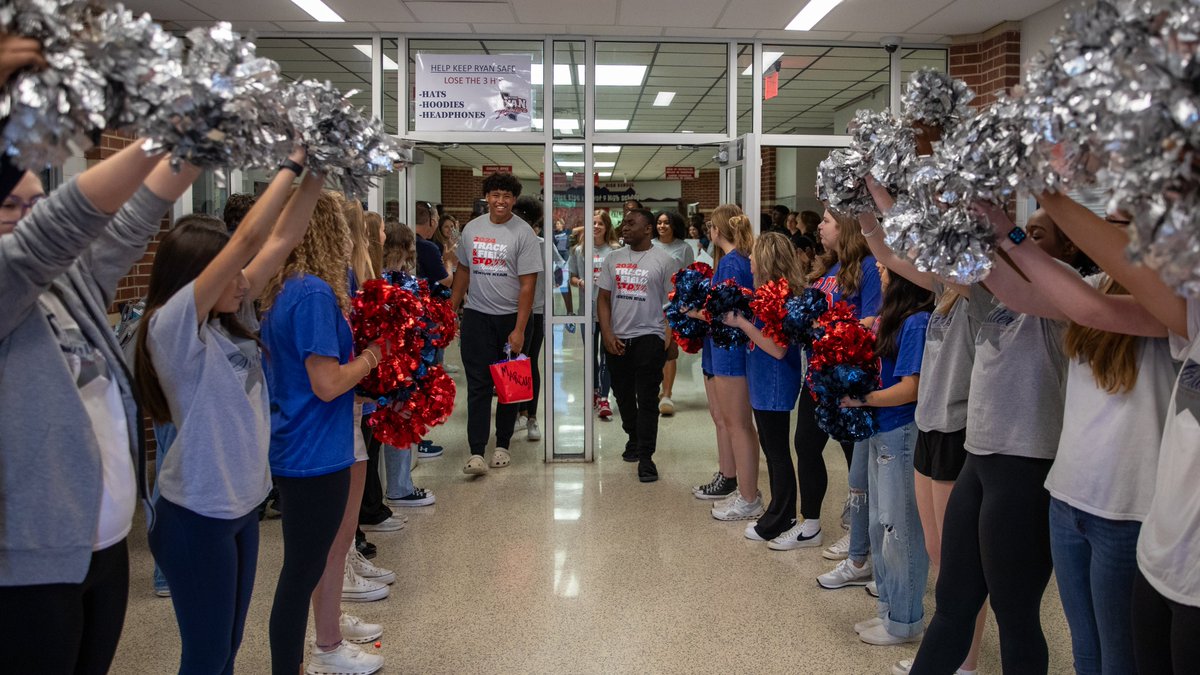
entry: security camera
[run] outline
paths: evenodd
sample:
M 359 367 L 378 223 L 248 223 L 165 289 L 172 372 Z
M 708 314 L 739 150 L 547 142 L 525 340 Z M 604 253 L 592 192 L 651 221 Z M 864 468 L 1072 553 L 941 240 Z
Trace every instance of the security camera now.
M 880 40 L 880 43 L 889 54 L 896 52 L 902 42 L 902 38 L 897 36 L 886 36 Z

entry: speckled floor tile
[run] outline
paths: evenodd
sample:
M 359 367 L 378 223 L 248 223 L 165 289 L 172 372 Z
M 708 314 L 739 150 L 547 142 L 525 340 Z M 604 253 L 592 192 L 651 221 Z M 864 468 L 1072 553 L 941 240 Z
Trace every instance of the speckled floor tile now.
M 422 463 L 413 473 L 417 484 L 435 491 L 438 501 L 433 507 L 402 510 L 411 520 L 403 531 L 370 535 L 380 550 L 375 563 L 395 569 L 398 578 L 389 600 L 344 606 L 346 610 L 387 628 L 379 650 L 387 659 L 386 673 L 761 673 L 886 674 L 895 660 L 912 656 L 913 647 L 870 647 L 857 640 L 851 624 L 873 615 L 874 601 L 860 588 L 824 591 L 813 578 L 830 567 L 817 548 L 777 553 L 741 536 L 745 523 L 720 523 L 709 517 L 709 503 L 693 499 L 688 486 L 707 481 L 715 467 L 715 446 L 695 357 L 685 356 L 676 390 L 677 415 L 661 420 L 657 460 L 662 479 L 652 485 L 637 482 L 634 465 L 619 460 L 623 441 L 619 421 L 597 424 L 601 451 L 592 464 L 545 464 L 543 444 L 527 442 L 520 431 L 512 444 L 513 466 L 473 479 L 460 473 L 466 455 L 463 411 L 432 436 L 447 448 L 445 457 Z M 150 578 L 152 562 L 140 527 L 131 537 L 131 599 L 113 674 L 161 674 L 175 670 L 179 653 L 178 636 L 170 601 L 153 596 Z M 263 522 L 258 577 L 237 670 L 243 673 L 269 673 L 267 622 L 282 552 L 279 521 Z M 1043 620 L 1051 650 L 1051 673 L 1071 672 L 1070 640 L 1053 581 L 1044 601 Z M 825 452 L 831 476 L 823 519 L 828 543 L 842 535 L 838 522 L 847 469 L 839 448 Z M 980 673 L 1000 674 L 997 631 L 990 621 L 983 648 Z M 932 612 L 932 590 L 925 604 Z M 767 492 L 765 468 L 760 483 Z

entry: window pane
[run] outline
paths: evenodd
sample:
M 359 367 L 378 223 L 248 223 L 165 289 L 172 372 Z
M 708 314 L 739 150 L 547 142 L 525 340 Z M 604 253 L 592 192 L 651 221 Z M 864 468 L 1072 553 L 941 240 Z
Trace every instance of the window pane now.
M 554 104 L 555 136 L 582 136 L 584 130 L 583 112 L 585 108 L 585 94 L 581 79 L 577 75 L 585 62 L 585 43 L 581 41 L 555 42 L 554 73 Z
M 737 135 L 743 135 L 753 131 L 753 72 L 745 72 L 751 64 L 753 55 L 753 45 L 744 43 L 738 45 L 737 70 L 738 74 L 737 87 Z
M 530 111 L 534 121 L 533 130 L 541 130 L 538 121 L 544 117 L 542 107 L 542 80 L 540 76 L 541 65 L 543 61 L 543 43 L 538 41 L 495 40 L 409 40 L 408 68 L 410 85 L 416 82 L 416 53 L 467 55 L 530 55 L 533 65 Z M 415 130 L 415 98 L 408 100 L 409 112 L 409 131 Z
M 909 76 L 915 71 L 927 68 L 936 70 L 940 72 L 947 72 L 947 51 L 942 49 L 905 49 L 902 54 L 901 60 L 902 80 L 903 85 L 906 89 Z
M 727 129 L 727 46 L 723 44 L 681 43 L 601 42 L 596 44 L 596 131 L 721 133 Z
M 256 41 L 259 54 L 279 62 L 283 77 L 288 81 L 307 79 L 330 82 L 343 93 L 357 92 L 350 100 L 357 107 L 369 115 L 371 110 L 371 39 L 315 38 L 261 38 Z
M 883 48 L 817 47 L 781 46 L 763 45 L 764 60 L 768 66 L 778 61 L 780 66 L 778 96 L 763 102 L 763 133 L 796 134 L 844 134 L 847 123 L 858 109 L 881 110 L 889 106 L 889 56 Z

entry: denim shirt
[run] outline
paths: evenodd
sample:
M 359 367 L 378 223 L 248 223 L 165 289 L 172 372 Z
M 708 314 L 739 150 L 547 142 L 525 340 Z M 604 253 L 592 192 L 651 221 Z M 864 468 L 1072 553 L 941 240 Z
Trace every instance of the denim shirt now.
M 754 410 L 767 411 L 790 411 L 795 408 L 804 378 L 805 366 L 799 346 L 793 344 L 788 347 L 782 359 L 777 359 L 751 342 L 747 347 L 747 375 L 751 406 Z

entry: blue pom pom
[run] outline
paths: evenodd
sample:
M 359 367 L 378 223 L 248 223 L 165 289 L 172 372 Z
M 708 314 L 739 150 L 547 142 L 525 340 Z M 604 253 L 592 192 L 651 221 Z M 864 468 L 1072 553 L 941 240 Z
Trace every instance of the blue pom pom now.
M 795 295 L 785 301 L 786 314 L 781 325 L 782 330 L 791 342 L 804 345 L 809 345 L 822 336 L 824 331 L 816 322 L 828 309 L 828 304 L 825 294 L 821 291 L 811 287 L 806 289 L 799 295 Z
M 746 345 L 749 339 L 742 330 L 724 324 L 721 318 L 731 311 L 748 319 L 753 317 L 750 305 L 752 294 L 731 279 L 714 285 L 710 288 L 705 308 L 711 316 L 710 333 L 715 346 L 723 348 L 732 348 Z

